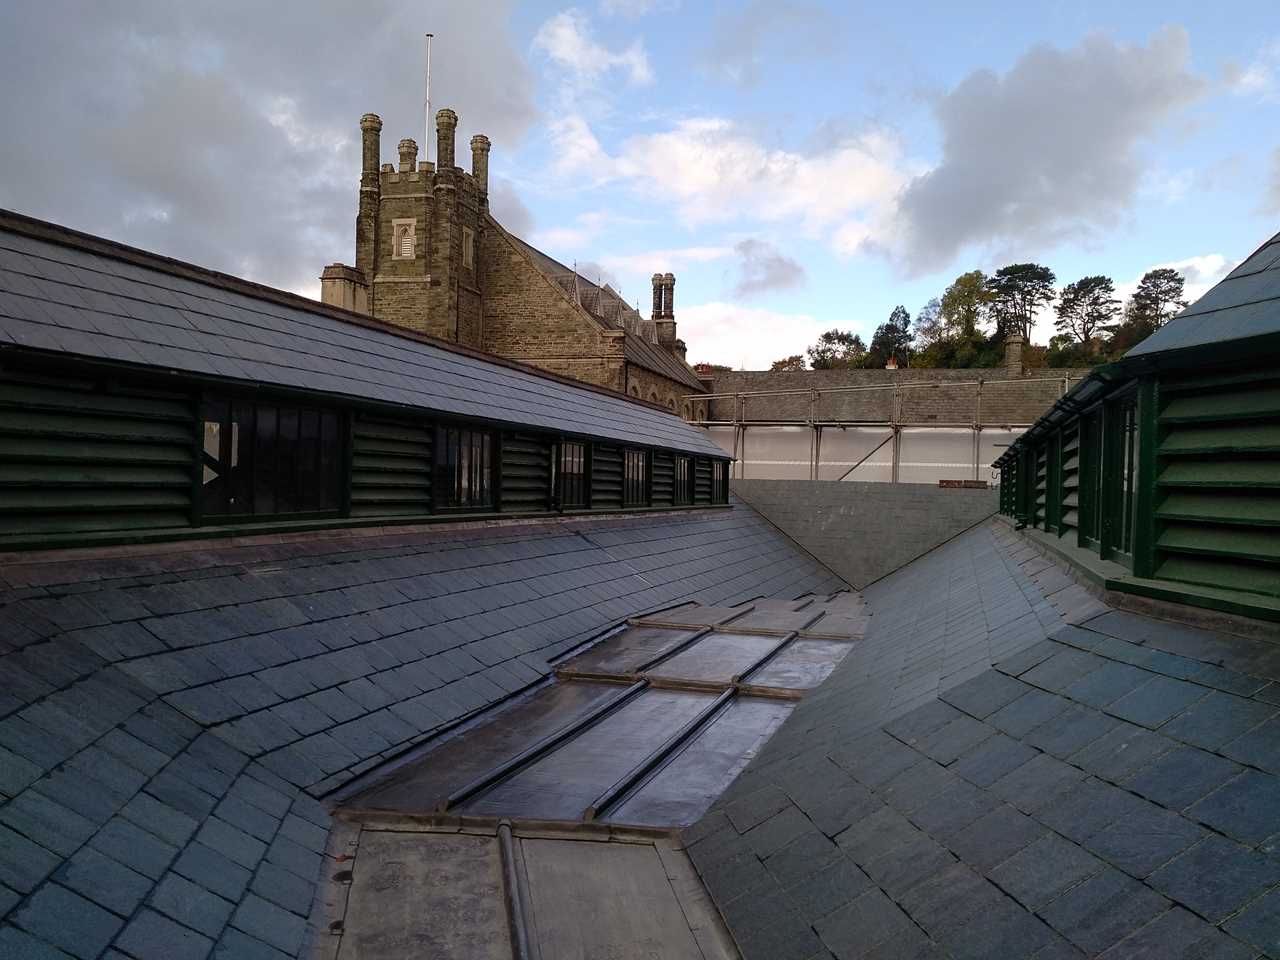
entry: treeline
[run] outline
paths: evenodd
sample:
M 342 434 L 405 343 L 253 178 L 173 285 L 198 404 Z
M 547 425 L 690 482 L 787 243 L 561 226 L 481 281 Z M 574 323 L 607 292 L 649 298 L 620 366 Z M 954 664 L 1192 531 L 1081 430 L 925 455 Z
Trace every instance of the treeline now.
M 1173 268 L 1159 268 L 1147 272 L 1128 301 L 1122 304 L 1109 276 L 1086 276 L 1058 290 L 1054 271 L 1036 263 L 1023 263 L 1007 266 L 989 276 L 977 270 L 962 274 L 938 297 L 927 302 L 913 318 L 904 305 L 897 306 L 875 332 L 869 345 L 857 334 L 837 329 L 826 332 L 805 352 L 773 362 L 772 370 L 855 368 L 884 368 L 892 359 L 901 367 L 981 368 L 1003 365 L 1006 338 L 1015 331 L 1024 337 L 1024 364 L 1031 367 L 1088 367 L 1117 359 L 1186 306 L 1184 295 L 1185 278 Z M 1030 335 L 1035 316 L 1052 305 L 1057 331 L 1046 346 L 1031 345 Z

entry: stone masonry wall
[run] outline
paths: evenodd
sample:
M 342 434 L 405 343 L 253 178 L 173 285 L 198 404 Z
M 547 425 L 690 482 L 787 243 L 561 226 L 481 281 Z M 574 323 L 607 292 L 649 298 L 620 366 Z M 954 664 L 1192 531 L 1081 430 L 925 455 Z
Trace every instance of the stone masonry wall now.
M 734 480 L 731 487 L 735 494 L 858 590 L 888 574 L 994 514 L 998 504 L 998 491 L 939 487 L 917 484 L 788 480 Z
M 1073 383 L 1087 374 L 1087 370 L 1032 370 L 1020 377 L 1003 368 L 973 369 L 833 370 L 774 372 L 740 371 L 716 373 L 710 389 L 714 393 L 796 390 L 804 392 L 793 396 L 745 398 L 744 420 L 806 420 L 810 414 L 810 390 L 837 387 L 881 387 L 846 393 L 822 395 L 815 406 L 815 419 L 847 421 L 897 421 L 922 424 L 973 423 L 978 416 L 985 425 L 1032 424 L 1064 391 L 1064 379 Z M 712 400 L 711 419 L 729 420 L 734 418 L 734 399 Z M 893 384 L 899 385 L 896 418 Z M 978 401 L 977 380 L 983 380 L 980 407 Z M 902 386 L 925 381 L 927 386 Z
M 531 264 L 496 224 L 490 222 L 477 240 L 483 305 L 483 349 L 497 355 L 620 391 L 625 389 L 625 367 L 622 332 L 604 329 Z
M 682 398 L 693 391 L 690 387 L 655 373 L 632 363 L 627 363 L 627 395 L 658 404 L 683 416 L 685 402 Z

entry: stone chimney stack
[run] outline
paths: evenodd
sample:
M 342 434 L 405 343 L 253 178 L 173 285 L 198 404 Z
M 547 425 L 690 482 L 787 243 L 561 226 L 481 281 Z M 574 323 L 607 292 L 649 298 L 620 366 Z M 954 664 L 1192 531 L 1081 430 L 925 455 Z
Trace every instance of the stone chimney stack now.
M 458 121 L 458 116 L 454 111 L 448 108 L 443 108 L 437 112 L 436 118 L 437 132 L 437 172 L 444 172 L 452 171 L 455 166 L 455 133 Z
M 489 155 L 491 148 L 491 143 L 488 137 L 482 134 L 477 134 L 471 138 L 470 143 L 472 154 L 472 173 L 477 185 L 482 204 L 487 207 Z
M 674 355 L 683 363 L 687 363 L 687 347 L 684 341 L 677 338 L 674 342 L 673 351 Z
M 417 165 L 418 146 L 415 140 L 406 137 L 398 142 L 399 164 L 398 171 L 402 173 L 415 172 Z
M 325 267 L 321 276 L 321 299 L 323 303 L 358 313 L 369 314 L 368 288 L 360 271 L 340 263 L 334 263 Z
M 677 339 L 673 309 L 674 277 L 670 272 L 660 276 L 654 275 L 655 293 L 655 322 L 658 344 L 675 355 Z
M 1006 337 L 1005 346 L 1005 367 L 1012 374 L 1020 376 L 1023 372 L 1023 364 L 1022 353 L 1025 340 L 1022 334 L 1018 332 L 1013 332 Z
M 362 167 L 358 211 L 356 226 L 356 268 L 367 282 L 372 275 L 376 258 L 377 224 L 381 184 L 379 168 L 381 119 L 375 114 L 367 113 L 360 118 L 362 137 Z

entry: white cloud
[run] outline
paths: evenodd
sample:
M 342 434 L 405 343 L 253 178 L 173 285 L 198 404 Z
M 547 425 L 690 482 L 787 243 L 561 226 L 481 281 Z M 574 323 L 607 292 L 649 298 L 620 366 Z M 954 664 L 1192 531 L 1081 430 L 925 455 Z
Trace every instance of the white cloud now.
M 706 362 L 753 370 L 767 370 L 774 361 L 795 354 L 803 354 L 831 324 L 804 313 L 786 313 L 760 308 L 745 307 L 719 301 L 690 306 L 676 306 L 680 337 L 687 343 L 690 362 Z
M 634 18 L 646 15 L 657 10 L 672 11 L 679 7 L 679 0 L 601 0 L 600 11 L 606 15 L 620 15 L 626 17 Z
M 752 0 L 748 4 L 735 6 L 718 16 L 711 31 L 711 41 L 704 55 L 704 64 L 715 77 L 743 86 L 755 85 L 771 63 L 775 68 L 779 61 L 803 61 L 811 64 L 816 58 L 833 56 L 839 52 L 840 21 L 832 12 L 816 5 L 796 0 Z
M 717 246 L 692 246 L 681 248 L 659 249 L 632 254 L 602 256 L 599 261 L 607 268 L 621 274 L 640 274 L 648 276 L 655 272 L 673 271 L 683 265 L 709 262 L 730 256 L 733 252 L 733 247 Z
M 637 40 L 624 49 L 613 52 L 595 40 L 585 16 L 581 11 L 570 9 L 553 16 L 542 24 L 534 38 L 533 46 L 581 84 L 594 85 L 615 70 L 621 71 L 633 85 L 644 85 L 653 81 L 653 74 L 642 42 Z
M 1268 44 L 1261 49 L 1253 60 L 1246 64 L 1229 63 L 1224 69 L 1224 79 L 1228 87 L 1236 94 L 1270 100 L 1280 94 L 1280 39 Z

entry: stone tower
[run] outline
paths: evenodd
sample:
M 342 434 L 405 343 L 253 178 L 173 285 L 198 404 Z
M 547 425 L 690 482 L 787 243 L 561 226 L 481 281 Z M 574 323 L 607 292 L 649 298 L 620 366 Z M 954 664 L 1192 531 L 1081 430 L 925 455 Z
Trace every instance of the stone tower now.
M 361 117 L 362 163 L 356 230 L 356 267 L 332 264 L 321 274 L 323 302 L 367 313 L 382 321 L 479 349 L 483 335 L 476 255 L 487 209 L 489 139 L 480 134 L 472 138 L 472 172 L 454 166 L 457 113 L 446 108 L 437 112 L 437 164 L 418 160 L 418 143 L 408 138 L 398 141 L 398 164 L 381 164 L 380 145 L 381 119 L 370 113 Z

